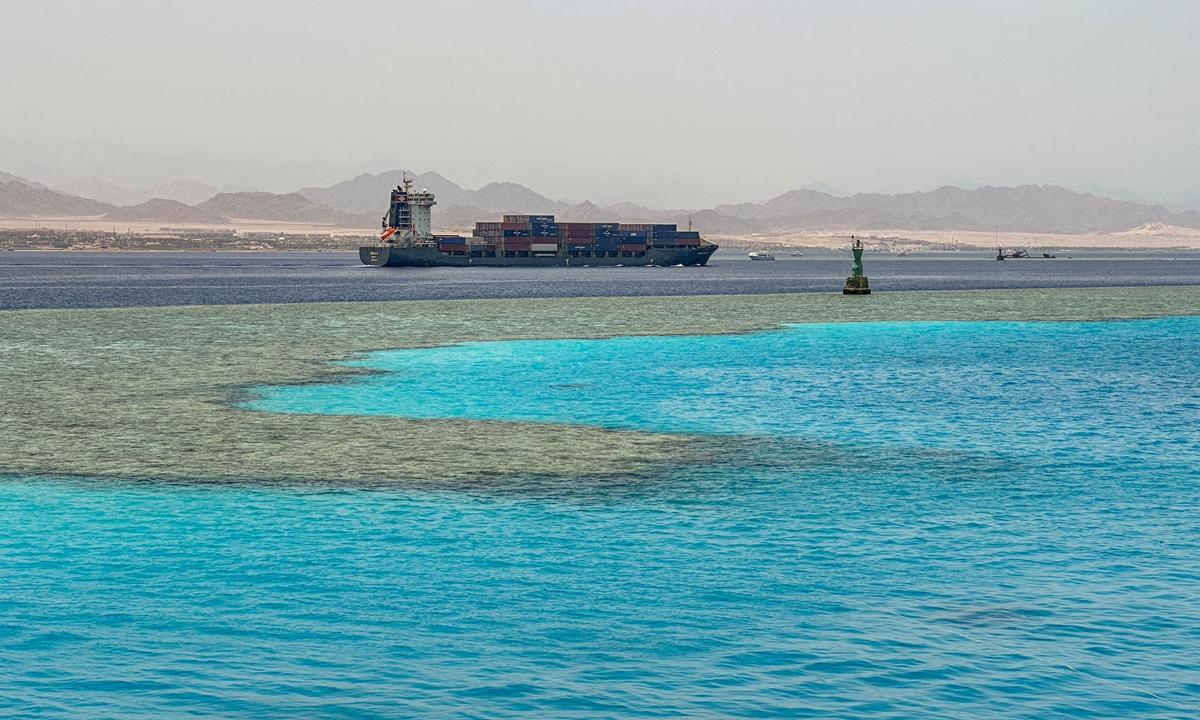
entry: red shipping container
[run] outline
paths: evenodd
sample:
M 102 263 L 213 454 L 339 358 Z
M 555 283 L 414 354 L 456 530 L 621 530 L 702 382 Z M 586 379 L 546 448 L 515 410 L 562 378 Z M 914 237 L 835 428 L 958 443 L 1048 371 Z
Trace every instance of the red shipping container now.
M 646 250 L 646 244 L 621 244 L 619 247 L 620 251 L 634 251 L 634 252 Z
M 694 247 L 699 245 L 699 239 L 693 238 L 680 238 L 676 240 L 676 244 L 680 246 L 687 246 Z
M 520 222 L 503 222 L 499 224 L 501 230 L 528 230 L 528 223 Z
M 531 242 L 527 237 L 523 239 L 506 239 L 502 247 L 506 250 L 511 250 L 526 251 L 530 250 Z

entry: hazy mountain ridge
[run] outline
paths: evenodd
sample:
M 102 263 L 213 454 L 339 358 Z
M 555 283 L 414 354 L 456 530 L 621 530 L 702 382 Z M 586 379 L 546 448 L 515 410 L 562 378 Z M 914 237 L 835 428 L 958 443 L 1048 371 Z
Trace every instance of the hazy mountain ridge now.
M 38 188 L 16 180 L 0 184 L 0 214 L 15 216 L 96 216 L 103 215 L 114 208 L 113 206 L 93 200 L 59 193 L 44 187 Z
M 571 205 L 549 199 L 520 184 L 507 182 L 493 182 L 477 190 L 466 190 L 435 172 L 417 174 L 398 170 L 374 175 L 366 173 L 328 187 L 305 187 L 296 192 L 313 202 L 350 214 L 377 213 L 381 218 L 385 211 L 390 191 L 403 183 L 404 176 L 411 178 L 414 189 L 427 189 L 435 194 L 439 208 L 459 207 L 474 207 L 494 213 L 541 213 L 550 214 L 566 211 Z
M 17 182 L 36 189 L 48 189 L 46 185 L 15 175 L 0 171 L 0 183 Z
M 193 207 L 218 216 L 237 219 L 279 221 L 332 225 L 346 227 L 361 227 L 365 218 L 336 210 L 327 206 L 314 203 L 298 193 L 278 194 L 262 192 L 241 192 L 237 193 L 221 193 Z
M 844 198 L 809 188 L 788 191 L 764 203 L 739 203 L 698 210 L 653 210 L 629 202 L 603 207 L 587 201 L 573 205 L 550 199 L 518 183 L 494 182 L 476 190 L 467 190 L 433 171 L 411 176 L 416 188 L 431 190 L 438 197 L 433 219 L 436 228 L 467 229 L 479 220 L 493 220 L 505 213 L 550 213 L 567 222 L 665 222 L 685 227 L 690 219 L 701 232 L 721 234 L 779 233 L 809 230 L 993 231 L 1068 234 L 1121 232 L 1149 224 L 1200 228 L 1200 210 L 1172 211 L 1162 206 L 1100 197 L 1052 185 L 963 188 L 948 185 L 930 191 L 899 194 L 859 193 Z M 0 215 L 106 216 L 115 220 L 221 223 L 234 219 L 305 223 L 374 229 L 385 211 L 389 191 L 401 183 L 406 173 L 398 170 L 374 175 L 366 173 L 326 188 L 308 187 L 294 193 L 220 192 L 194 204 L 170 198 L 154 198 L 123 208 L 95 200 L 36 187 L 17 179 L 0 184 Z M 200 183 L 180 182 L 160 186 L 181 195 L 190 192 L 203 195 L 213 188 Z M 121 188 L 96 178 L 76 187 L 91 192 L 115 192 Z
M 137 205 L 116 207 L 105 215 L 105 219 L 129 221 L 157 221 L 179 223 L 223 224 L 229 222 L 229 218 L 206 209 L 169 199 L 153 198 Z
M 146 190 L 135 190 L 122 187 L 97 176 L 86 176 L 62 183 L 53 189 L 62 193 L 95 200 L 117 206 L 135 206 L 154 199 L 172 200 L 188 205 L 195 205 L 211 198 L 222 191 L 200 181 L 174 181 Z

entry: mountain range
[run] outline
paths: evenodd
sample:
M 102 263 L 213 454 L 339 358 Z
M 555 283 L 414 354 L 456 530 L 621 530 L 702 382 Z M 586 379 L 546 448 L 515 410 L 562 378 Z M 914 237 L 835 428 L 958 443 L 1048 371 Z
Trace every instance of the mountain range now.
M 1200 212 L 1192 208 L 1177 213 L 1161 205 L 1095 196 L 1052 185 L 964 188 L 945 186 L 931 191 L 897 194 L 859 193 L 845 197 L 813 189 L 792 190 L 766 202 L 721 205 L 708 209 L 654 210 L 627 202 L 601 207 L 586 201 L 574 204 L 551 199 L 517 183 L 494 182 L 476 190 L 465 189 L 435 172 L 408 174 L 415 186 L 436 194 L 435 227 L 469 229 L 478 220 L 493 220 L 503 213 L 553 214 L 563 221 L 663 222 L 687 225 L 689 219 L 700 232 L 734 235 L 812 230 L 837 231 L 908 230 L 993 231 L 1072 234 L 1121 232 L 1150 223 L 1200 228 Z M 388 191 L 402 183 L 406 173 L 400 170 L 375 174 L 364 174 L 328 187 L 304 187 L 293 193 L 227 192 L 193 181 L 174 182 L 146 191 L 129 191 L 97 178 L 85 178 L 54 189 L 0 171 L 0 216 L 87 216 L 126 221 L 160 221 L 176 223 L 226 223 L 229 219 L 295 222 L 351 228 L 375 228 L 385 208 Z

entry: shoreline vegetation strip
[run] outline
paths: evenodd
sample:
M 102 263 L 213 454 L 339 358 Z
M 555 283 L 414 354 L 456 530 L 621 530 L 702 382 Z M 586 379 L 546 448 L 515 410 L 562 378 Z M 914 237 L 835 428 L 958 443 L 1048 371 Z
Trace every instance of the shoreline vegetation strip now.
M 509 299 L 0 311 L 0 474 L 237 481 L 338 481 L 409 484 L 502 482 L 505 478 L 637 478 L 654 476 L 657 468 L 718 460 L 744 440 L 506 422 L 270 413 L 234 407 L 234 401 L 252 387 L 330 380 L 362 370 L 330 364 L 365 352 L 467 341 L 741 333 L 766 330 L 786 323 L 926 320 L 1085 321 L 1200 314 L 1200 286 L 877 293 L 861 297 L 819 294 Z

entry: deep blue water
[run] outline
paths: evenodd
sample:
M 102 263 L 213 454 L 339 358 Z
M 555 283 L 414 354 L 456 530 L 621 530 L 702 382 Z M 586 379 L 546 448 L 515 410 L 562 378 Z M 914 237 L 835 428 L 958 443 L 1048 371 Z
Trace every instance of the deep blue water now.
M 781 256 L 776 262 L 751 262 L 743 254 L 720 251 L 705 268 L 369 268 L 361 264 L 354 252 L 0 252 L 0 309 L 109 307 L 395 300 L 739 294 L 840 291 L 850 270 L 849 252 L 806 253 L 804 257 Z M 869 253 L 865 260 L 872 287 L 878 291 L 1169 285 L 1200 285 L 1200 253 L 1193 251 L 1131 252 L 1071 252 L 1060 252 L 1055 260 L 1032 259 L 996 262 L 990 253 L 922 253 L 901 257 L 880 253 Z
M 377 413 L 531 421 L 530 432 L 551 432 L 562 422 L 685 433 L 719 449 L 710 463 L 669 466 L 639 477 L 501 479 L 468 487 L 398 490 L 324 486 L 206 486 L 69 479 L 12 479 L 0 487 L 0 713 L 86 717 L 210 714 L 247 717 L 546 716 L 1197 717 L 1200 703 L 1200 317 L 1093 323 L 884 323 L 796 326 L 753 335 L 481 343 L 372 354 L 354 362 L 387 371 L 351 383 L 265 389 L 256 407 L 282 411 Z

